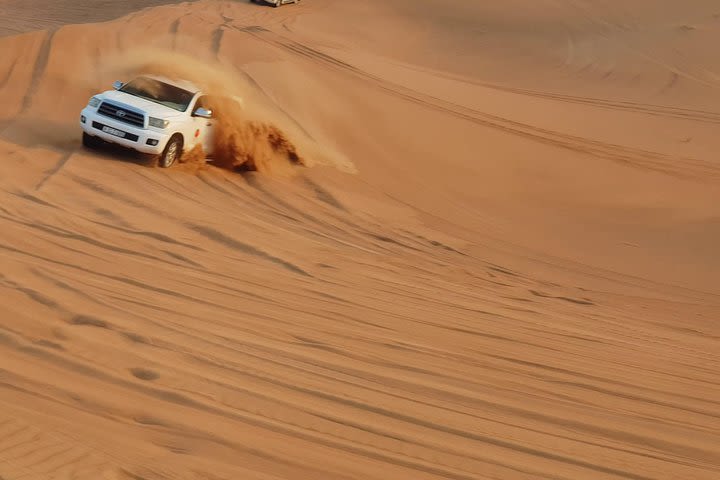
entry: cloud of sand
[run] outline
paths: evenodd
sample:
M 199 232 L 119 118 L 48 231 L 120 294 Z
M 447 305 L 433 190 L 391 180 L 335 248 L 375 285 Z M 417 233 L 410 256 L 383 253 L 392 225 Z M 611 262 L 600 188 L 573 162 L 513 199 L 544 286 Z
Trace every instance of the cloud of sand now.
M 353 164 L 341 154 L 312 140 L 289 118 L 278 110 L 240 71 L 212 59 L 188 55 L 157 47 L 146 47 L 129 50 L 103 59 L 101 77 L 128 80 L 137 75 L 148 74 L 163 76 L 175 80 L 185 80 L 194 83 L 210 96 L 210 104 L 215 120 L 213 164 L 232 170 L 256 170 L 264 172 L 288 171 L 288 165 L 314 166 L 318 164 L 331 165 L 347 172 L 356 172 Z M 193 152 L 192 158 L 196 161 L 200 153 Z M 240 104 L 232 99 L 241 99 Z

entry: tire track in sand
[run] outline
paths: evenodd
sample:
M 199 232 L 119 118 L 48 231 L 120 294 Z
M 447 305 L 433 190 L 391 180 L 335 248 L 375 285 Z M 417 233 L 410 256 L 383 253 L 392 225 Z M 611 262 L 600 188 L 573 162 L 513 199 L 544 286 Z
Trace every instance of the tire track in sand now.
M 674 156 L 627 146 L 609 143 L 559 132 L 516 121 L 463 106 L 401 86 L 361 70 L 345 62 L 306 45 L 260 27 L 252 26 L 236 29 L 254 37 L 317 63 L 364 79 L 384 91 L 413 103 L 458 117 L 480 125 L 523 137 L 534 141 L 644 169 L 682 178 L 705 182 L 714 181 L 720 178 L 720 167 L 708 161 L 692 158 Z
M 38 51 L 29 85 L 22 102 L 21 107 L 21 114 L 26 112 L 31 108 L 34 95 L 37 93 L 51 54 L 53 39 L 58 29 L 51 29 L 46 32 L 40 47 Z

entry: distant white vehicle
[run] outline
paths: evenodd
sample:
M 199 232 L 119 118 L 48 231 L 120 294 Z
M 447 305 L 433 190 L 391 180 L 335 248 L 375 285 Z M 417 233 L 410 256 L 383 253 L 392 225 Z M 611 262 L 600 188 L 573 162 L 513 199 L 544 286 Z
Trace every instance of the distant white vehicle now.
M 190 82 L 179 82 L 156 76 L 140 76 L 125 84 L 119 81 L 113 83 L 114 88 L 92 97 L 80 114 L 80 125 L 83 131 L 83 145 L 90 148 L 98 147 L 103 141 L 118 144 L 145 154 L 157 155 L 159 167 L 167 168 L 176 163 L 182 155 L 200 144 L 208 157 L 212 157 L 214 125 L 213 112 L 207 104 L 211 98 Z M 236 101 L 242 102 L 239 98 L 232 97 Z
M 284 4 L 295 3 L 299 3 L 300 0 L 251 0 L 252 3 L 267 3 L 273 5 L 274 7 L 278 7 Z

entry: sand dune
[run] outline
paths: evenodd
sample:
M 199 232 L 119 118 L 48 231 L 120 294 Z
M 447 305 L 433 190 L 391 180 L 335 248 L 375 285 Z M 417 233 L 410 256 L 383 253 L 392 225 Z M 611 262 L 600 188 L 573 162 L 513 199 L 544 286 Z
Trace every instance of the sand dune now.
M 717 479 L 720 475 L 720 255 L 720 136 L 720 60 L 713 47 L 720 41 L 720 8 L 712 1 L 635 0 L 369 1 L 309 0 L 275 10 L 243 1 L 149 2 L 44 2 L 0 0 L 0 260 L 0 479 L 413 479 Z M 310 166 L 242 175 L 215 168 L 154 170 L 125 152 L 83 150 L 76 118 L 89 95 L 107 88 L 143 52 L 194 57 L 202 73 L 232 72 L 232 84 L 298 143 Z

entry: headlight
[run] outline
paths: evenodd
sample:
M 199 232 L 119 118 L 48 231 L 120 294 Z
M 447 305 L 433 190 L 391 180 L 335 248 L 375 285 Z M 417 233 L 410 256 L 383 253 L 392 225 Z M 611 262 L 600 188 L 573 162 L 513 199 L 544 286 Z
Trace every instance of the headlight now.
M 159 128 L 163 128 L 163 129 L 167 127 L 169 123 L 169 120 L 159 119 L 160 118 L 149 117 L 149 125 L 153 127 Z
M 88 104 L 89 106 L 94 108 L 98 107 L 101 102 L 101 99 L 98 97 L 93 97 L 89 100 Z

